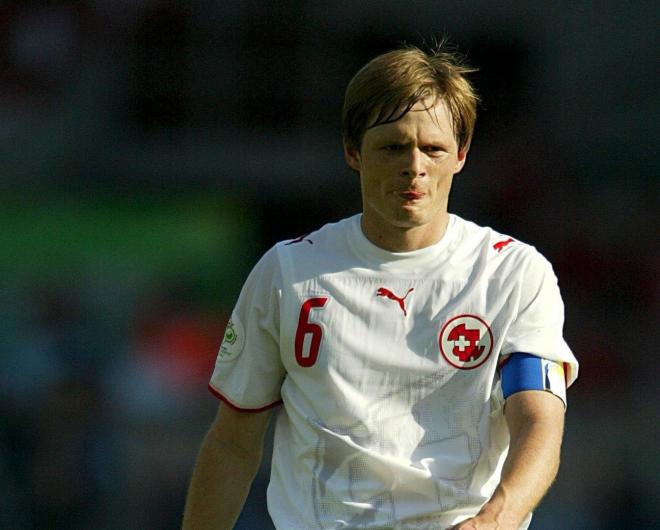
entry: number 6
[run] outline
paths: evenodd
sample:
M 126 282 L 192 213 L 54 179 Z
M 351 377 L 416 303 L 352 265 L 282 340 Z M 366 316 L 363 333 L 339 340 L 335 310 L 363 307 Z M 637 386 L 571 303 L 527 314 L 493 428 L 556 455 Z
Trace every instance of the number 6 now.
M 327 297 L 310 298 L 304 302 L 301 308 L 295 338 L 295 354 L 298 364 L 303 367 L 310 367 L 314 365 L 317 359 L 320 347 L 323 331 L 320 325 L 308 321 L 310 311 L 314 308 L 320 308 L 324 307 L 328 299 Z M 303 351 L 304 337 L 308 334 L 312 335 L 309 351 L 307 354 Z

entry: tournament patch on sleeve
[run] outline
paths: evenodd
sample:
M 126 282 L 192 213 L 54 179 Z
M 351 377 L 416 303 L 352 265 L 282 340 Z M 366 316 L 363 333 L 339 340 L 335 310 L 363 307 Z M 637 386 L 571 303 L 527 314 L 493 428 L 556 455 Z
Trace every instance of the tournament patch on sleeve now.
M 537 390 L 550 392 L 560 398 L 566 406 L 566 386 L 563 366 L 559 363 L 524 353 L 513 353 L 501 368 L 501 381 L 504 399 L 515 393 L 526 390 Z
M 218 354 L 218 360 L 222 362 L 227 362 L 232 361 L 238 357 L 242 351 L 245 343 L 245 334 L 243 326 L 236 316 L 236 314 L 232 314 L 232 315 L 226 326 L 225 333 Z

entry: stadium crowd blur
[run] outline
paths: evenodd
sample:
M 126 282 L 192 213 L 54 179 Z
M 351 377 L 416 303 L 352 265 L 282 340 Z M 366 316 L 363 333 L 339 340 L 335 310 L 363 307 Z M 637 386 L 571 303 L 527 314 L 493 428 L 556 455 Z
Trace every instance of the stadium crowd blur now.
M 655 70 L 658 8 L 651 2 L 494 2 L 374 1 L 329 3 L 311 0 L 183 2 L 158 0 L 6 1 L 0 5 L 0 265 L 2 272 L 0 302 L 0 529 L 167 529 L 179 527 L 186 487 L 197 448 L 218 404 L 206 388 L 228 313 L 251 266 L 268 246 L 360 210 L 358 183 L 342 159 L 339 122 L 343 89 L 354 72 L 371 57 L 404 41 L 419 44 L 447 32 L 480 71 L 473 76 L 483 100 L 469 162 L 455 183 L 450 211 L 536 245 L 554 264 L 566 304 L 566 337 L 581 362 L 581 377 L 571 392 L 562 467 L 556 484 L 538 511 L 533 530 L 655 529 L 659 520 L 658 395 L 659 294 L 657 147 L 659 82 Z M 266 529 L 264 490 L 268 470 L 264 463 L 238 528 Z

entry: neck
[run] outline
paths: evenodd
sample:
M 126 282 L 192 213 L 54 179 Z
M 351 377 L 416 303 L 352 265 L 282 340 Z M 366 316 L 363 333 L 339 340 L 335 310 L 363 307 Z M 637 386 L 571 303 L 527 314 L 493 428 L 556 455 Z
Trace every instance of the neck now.
M 445 235 L 450 215 L 446 212 L 442 212 L 431 222 L 420 226 L 408 227 L 395 226 L 372 220 L 369 216 L 363 214 L 361 224 L 363 234 L 373 244 L 385 250 L 393 252 L 405 252 L 417 250 L 431 246 L 439 242 Z

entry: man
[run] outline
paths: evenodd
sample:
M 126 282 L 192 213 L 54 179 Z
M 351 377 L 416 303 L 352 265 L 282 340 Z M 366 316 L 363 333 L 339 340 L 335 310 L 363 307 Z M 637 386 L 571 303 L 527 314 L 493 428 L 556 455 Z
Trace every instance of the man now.
M 476 116 L 476 96 L 465 76 L 469 71 L 452 53 L 405 48 L 377 57 L 358 72 L 347 88 L 343 114 L 345 156 L 349 166 L 360 175 L 363 214 L 326 226 L 306 236 L 276 245 L 261 258 L 246 282 L 227 329 L 209 388 L 224 402 L 203 443 L 191 481 L 183 527 L 232 529 L 260 462 L 264 434 L 272 406 L 282 404 L 278 411 L 267 508 L 278 530 L 345 529 L 519 530 L 528 527 L 532 512 L 557 474 L 567 386 L 577 377 L 577 362 L 562 338 L 563 306 L 551 266 L 534 248 L 448 213 L 447 206 L 452 180 L 465 164 Z

